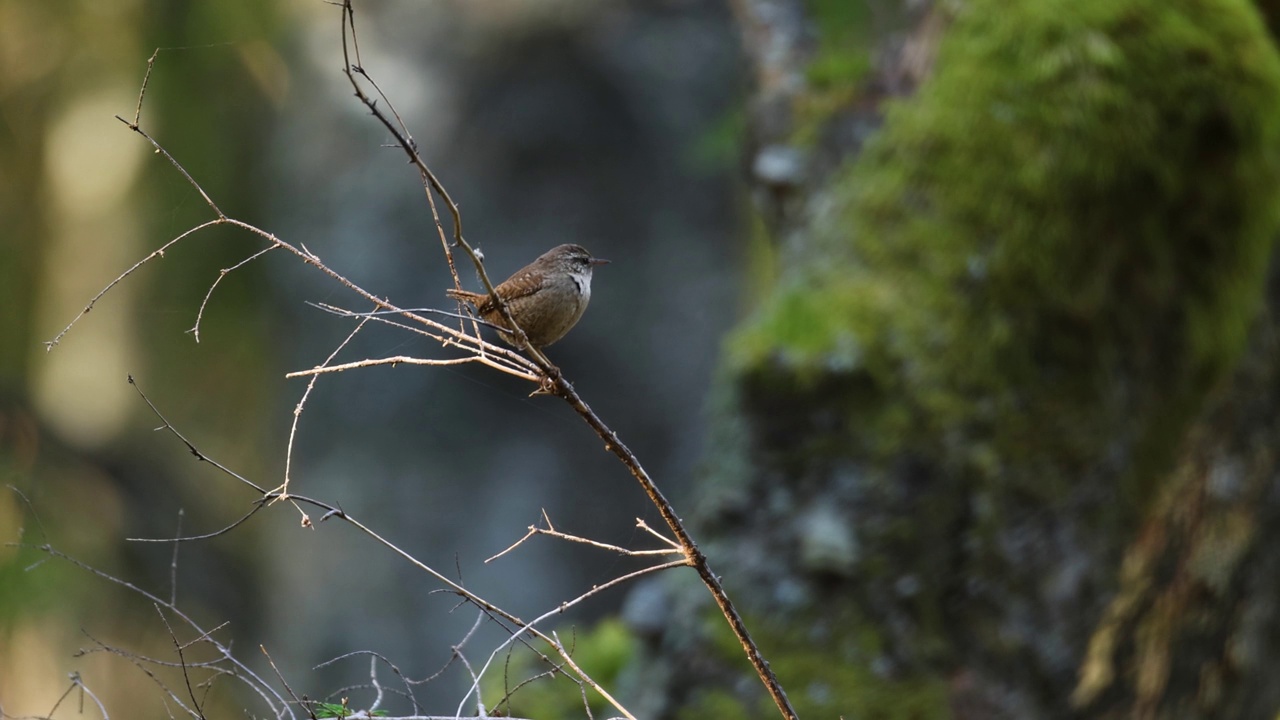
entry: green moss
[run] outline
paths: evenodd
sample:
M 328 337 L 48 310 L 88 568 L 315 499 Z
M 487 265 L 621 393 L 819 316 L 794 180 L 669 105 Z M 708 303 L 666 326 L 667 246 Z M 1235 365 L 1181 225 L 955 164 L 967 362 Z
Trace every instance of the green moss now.
M 859 84 L 872 68 L 872 31 L 870 6 L 866 3 L 843 0 L 807 0 L 806 5 L 816 33 L 817 44 L 813 56 L 805 70 L 808 88 L 796 98 L 796 128 L 792 141 L 801 146 L 809 146 L 815 143 L 828 118 L 855 99 Z
M 818 41 L 817 51 L 807 70 L 807 78 L 810 84 L 819 90 L 847 85 L 863 75 L 870 68 L 870 34 L 871 16 L 869 6 L 865 3 L 848 2 L 844 0 L 807 0 L 806 5 L 817 31 Z
M 788 694 L 789 700 L 801 718 L 865 718 L 879 720 L 920 720 L 949 717 L 945 679 L 932 676 L 907 676 L 901 673 L 877 673 L 873 666 L 886 660 L 882 656 L 883 641 L 871 625 L 858 619 L 846 608 L 829 607 L 820 618 L 789 618 L 785 624 L 765 617 L 745 618 L 754 636 Z M 696 692 L 677 717 L 682 718 L 772 718 L 778 713 L 761 688 L 759 697 L 746 704 L 742 697 L 719 689 Z M 745 666 L 740 646 L 718 616 L 708 619 L 715 654 L 722 662 Z M 795 627 L 820 628 L 817 632 L 796 634 Z
M 548 672 L 546 665 L 527 651 L 517 648 L 505 671 L 490 672 L 484 686 L 485 698 L 498 704 L 494 709 L 513 716 L 548 718 L 579 717 L 583 712 L 583 695 L 580 687 L 559 674 L 549 678 L 544 677 L 521 687 L 512 694 L 507 702 L 498 703 L 498 699 L 506 696 L 509 689 L 528 678 Z M 615 689 L 624 666 L 633 656 L 636 649 L 635 640 L 620 620 L 603 620 L 589 632 L 575 635 L 573 629 L 563 629 L 558 632 L 563 642 L 572 643 L 574 662 L 606 689 Z M 587 695 L 592 712 L 609 714 L 612 708 L 604 699 L 588 689 Z M 555 657 L 553 651 L 545 650 L 548 656 Z
M 714 174 L 719 175 L 740 166 L 747 129 L 746 114 L 740 107 L 724 114 L 708 128 L 699 135 L 683 158 L 685 168 L 693 174 Z
M 993 457 L 1019 468 L 1038 491 L 1053 492 L 1117 441 L 1127 449 L 1138 496 L 1207 392 L 1237 358 L 1260 297 L 1262 277 L 1277 226 L 1276 188 L 1280 179 L 1280 61 L 1252 6 L 1237 0 L 971 1 L 960 9 L 940 47 L 934 76 L 911 98 L 889 106 L 883 131 L 815 204 L 812 240 L 755 316 L 729 343 L 731 368 L 767 392 L 807 393 L 835 373 L 861 376 L 889 401 L 853 407 L 859 429 L 880 427 L 891 415 L 914 424 L 917 443 L 956 433 L 992 441 L 967 465 L 989 473 Z

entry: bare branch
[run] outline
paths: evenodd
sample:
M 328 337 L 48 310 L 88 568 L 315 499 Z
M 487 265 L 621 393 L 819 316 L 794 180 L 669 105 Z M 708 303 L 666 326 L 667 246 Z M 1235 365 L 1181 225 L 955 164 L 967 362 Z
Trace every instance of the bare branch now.
M 170 567 L 170 594 L 169 605 L 176 605 L 177 585 L 178 556 L 180 543 L 175 542 L 173 548 Z M 177 527 L 175 531 L 175 539 L 182 537 L 182 523 L 184 516 L 184 510 L 180 508 L 178 512 L 178 518 Z
M 156 60 L 162 49 L 157 47 L 147 61 L 147 66 L 141 86 L 136 105 L 134 119 L 130 126 L 137 126 L 139 123 L 145 95 L 149 82 L 150 77 Z
M 168 538 L 125 538 L 126 541 L 133 542 L 164 543 L 177 543 L 211 539 L 229 532 L 246 521 L 266 505 L 261 502 L 256 502 L 251 510 L 229 525 L 219 530 L 202 535 Z
M 486 564 L 505 555 L 535 535 L 545 535 L 572 542 L 580 543 L 630 556 L 645 556 L 679 554 L 683 554 L 683 550 L 675 543 L 648 528 L 642 521 L 636 521 L 643 527 L 672 547 L 665 549 L 643 550 L 633 550 L 614 545 L 560 532 L 551 527 L 551 523 L 544 510 L 543 514 L 549 528 L 541 528 L 532 525 L 528 527 L 528 532 L 509 547 L 484 561 Z
M 134 584 L 97 569 L 47 544 L 36 546 L 14 543 L 13 546 L 38 550 L 52 557 L 62 560 L 83 571 L 138 595 L 170 612 L 199 634 L 201 639 L 208 638 L 211 631 L 205 631 L 188 615 L 178 607 Z M 212 642 L 223 662 L 229 665 L 230 669 L 215 668 L 212 663 L 191 663 L 191 667 L 206 667 L 221 673 L 233 675 L 258 695 L 279 717 L 281 708 L 285 707 L 284 699 L 249 667 L 235 657 L 224 644 Z M 149 658 L 140 658 L 117 648 L 112 648 L 89 636 L 100 648 L 131 660 L 136 665 L 186 710 L 190 711 L 155 675 L 145 668 L 144 663 L 179 668 L 179 663 L 168 663 Z M 292 718 L 292 712 L 285 713 Z
M 119 283 L 153 259 L 162 258 L 167 250 L 184 239 L 204 229 L 226 223 L 226 219 L 220 218 L 203 223 L 184 232 L 166 243 L 123 272 L 98 292 L 78 315 L 52 339 L 43 343 L 47 351 L 51 351 L 82 317 L 88 314 L 95 306 L 97 302 Z
M 202 462 L 208 462 L 220 471 L 257 491 L 260 494 L 267 494 L 266 490 L 214 460 L 206 456 L 200 451 L 170 423 L 140 388 L 131 374 L 127 380 L 135 389 L 154 414 L 164 423 L 160 429 L 165 430 L 181 441 L 192 455 Z
M 207 720 L 192 687 L 188 669 L 184 654 L 184 647 L 178 640 L 167 618 L 164 614 L 159 604 L 154 604 L 155 608 L 170 636 L 178 655 L 184 681 L 196 716 L 201 720 Z
M 641 569 L 621 576 L 599 585 L 571 600 L 562 603 L 554 609 L 519 627 L 516 633 L 493 650 L 467 694 L 459 705 L 457 712 L 461 714 L 463 706 L 472 692 L 479 693 L 479 678 L 482 677 L 499 653 L 523 632 L 535 632 L 535 626 L 546 619 L 563 613 L 570 608 L 605 590 L 647 574 L 683 566 L 688 564 L 686 558 Z M 539 638 L 547 641 L 582 679 L 629 719 L 636 719 L 572 661 L 570 654 L 552 633 L 550 637 L 537 631 Z
M 218 277 L 213 281 L 200 305 L 195 323 L 187 332 L 192 333 L 196 343 L 200 342 L 200 327 L 205 309 L 215 289 L 226 275 L 279 247 L 278 245 L 271 245 L 251 255 L 233 266 L 220 270 Z
M 307 400 L 314 388 L 318 379 L 318 375 L 313 375 L 308 383 L 304 393 L 295 407 L 286 448 L 284 479 L 282 485 L 277 488 L 281 498 L 287 498 L 290 481 L 294 446 L 298 424 Z M 327 366 L 351 341 L 365 326 L 367 318 L 361 320 L 351 331 L 347 336 L 326 358 L 320 367 Z
M 502 618 L 517 628 L 511 638 L 518 638 L 526 633 L 546 642 L 563 655 L 566 651 L 555 643 L 552 638 L 534 626 L 543 619 L 558 614 L 605 589 L 647 573 L 687 564 L 683 559 L 633 572 L 594 588 L 586 594 L 562 604 L 552 611 L 530 623 L 526 623 L 516 616 L 479 596 L 418 559 L 382 536 L 340 508 L 316 499 L 299 495 L 290 495 L 290 500 L 325 510 L 324 518 L 338 518 L 435 579 L 453 592 L 492 617 Z M 264 500 L 279 498 L 279 493 L 262 491 L 258 484 L 251 482 L 205 455 L 165 420 L 149 399 L 146 403 L 164 423 L 165 428 L 182 441 L 193 455 L 261 493 Z M 68 560 L 94 574 L 125 586 L 176 613 L 195 628 L 194 624 L 174 607 L 133 585 L 110 576 L 54 550 L 49 545 L 40 548 Z M 586 676 L 581 676 L 582 680 L 596 688 L 598 683 Z M 614 706 L 628 717 L 633 717 L 623 706 Z M 601 692 L 602 697 L 609 698 L 607 693 Z M 504 641 L 504 647 L 513 640 Z M 476 679 L 484 674 L 482 669 Z M 485 668 L 492 662 L 492 655 Z
M 289 694 L 293 701 L 301 707 L 307 708 L 309 706 L 297 696 L 283 676 L 274 662 L 264 645 L 259 645 L 260 650 L 267 660 L 273 671 L 280 682 Z
M 637 518 L 636 523 L 637 528 L 644 530 L 668 545 L 674 549 L 680 550 L 680 545 L 676 542 L 672 540 L 652 529 L 643 519 Z

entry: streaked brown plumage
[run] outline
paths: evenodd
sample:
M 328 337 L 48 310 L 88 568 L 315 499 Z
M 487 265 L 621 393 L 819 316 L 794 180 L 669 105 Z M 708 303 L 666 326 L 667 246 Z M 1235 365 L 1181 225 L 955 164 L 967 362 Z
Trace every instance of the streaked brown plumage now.
M 580 319 L 590 300 L 592 268 L 610 261 L 594 257 L 578 244 L 564 244 L 550 250 L 494 288 L 508 307 L 514 320 L 525 333 L 531 345 L 540 348 L 548 346 L 563 337 Z M 507 326 L 488 294 L 451 289 L 446 292 L 452 298 L 470 303 L 482 319 L 497 326 Z M 500 332 L 500 336 L 508 343 L 514 345 L 516 340 L 508 333 Z

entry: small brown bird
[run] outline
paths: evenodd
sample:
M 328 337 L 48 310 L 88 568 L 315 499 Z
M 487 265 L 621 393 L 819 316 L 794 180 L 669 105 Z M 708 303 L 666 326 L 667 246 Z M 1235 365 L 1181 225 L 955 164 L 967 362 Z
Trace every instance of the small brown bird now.
M 610 261 L 594 257 L 584 248 L 575 244 L 563 244 L 550 250 L 494 288 L 509 309 L 514 320 L 525 333 L 530 344 L 538 348 L 549 346 L 564 336 L 581 318 L 589 302 L 593 267 Z M 484 321 L 500 327 L 508 327 L 488 294 L 451 289 L 446 292 L 452 298 L 470 303 Z M 515 346 L 515 339 L 507 332 L 499 332 L 502 339 Z

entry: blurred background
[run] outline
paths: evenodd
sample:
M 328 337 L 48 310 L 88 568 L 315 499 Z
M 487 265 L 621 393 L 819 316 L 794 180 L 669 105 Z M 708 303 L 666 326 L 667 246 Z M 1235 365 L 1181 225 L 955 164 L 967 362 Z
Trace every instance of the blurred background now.
M 1280 710 L 1280 473 L 1280 268 L 1271 256 L 1280 222 L 1280 8 L 1270 0 L 704 0 L 368 2 L 356 5 L 362 64 L 391 100 L 463 213 L 465 233 L 498 281 L 559 242 L 577 242 L 613 263 L 596 271 L 590 311 L 548 354 L 637 454 L 693 527 L 802 718 L 1275 718 Z M 227 535 L 179 546 L 125 541 L 214 532 L 248 512 L 255 496 L 165 434 L 126 376 L 204 453 L 269 488 L 282 481 L 290 421 L 307 382 L 283 377 L 322 362 L 352 326 L 306 303 L 356 304 L 348 291 L 280 252 L 220 275 L 263 247 L 253 235 L 225 227 L 193 234 L 119 283 L 60 337 L 94 295 L 139 259 L 213 215 L 197 191 L 113 115 L 132 118 L 147 59 L 159 47 L 140 120 L 229 215 L 304 246 L 356 283 L 405 307 L 444 306 L 449 279 L 421 184 L 343 78 L 338 8 L 323 2 L 0 0 L 0 660 L 0 708 L 6 716 L 78 713 L 77 677 L 119 715 L 157 717 L 179 703 L 112 647 L 174 661 L 173 641 L 150 601 L 88 566 L 179 606 L 260 674 L 274 678 L 260 645 L 300 696 L 369 703 L 368 657 L 346 653 L 374 651 L 417 680 L 444 666 L 476 616 L 407 563 L 336 521 L 305 530 L 292 506 L 275 505 Z M 537 615 L 640 564 L 540 537 L 485 565 L 546 513 L 559 529 L 624 546 L 651 546 L 634 518 L 661 525 L 636 484 L 563 404 L 482 368 L 383 367 L 322 377 L 300 418 L 290 490 L 337 504 L 402 548 L 520 616 Z M 693 573 L 676 571 L 604 593 L 557 620 L 586 663 L 644 719 L 779 717 Z M 531 684 L 507 711 L 528 718 L 584 716 L 580 691 L 564 680 Z M 436 354 L 431 343 L 374 326 L 337 359 Z M 413 692 L 428 713 L 454 713 L 468 674 L 458 665 Z M 263 715 L 258 701 L 224 678 L 209 696 L 208 716 Z M 498 686 L 539 672 L 519 658 L 489 677 Z M 488 624 L 467 643 L 477 661 L 502 635 Z M 45 542 L 86 565 L 48 557 Z
M 194 458 L 158 425 L 127 376 L 205 453 L 267 487 L 280 484 L 290 420 L 306 383 L 282 375 L 321 362 L 352 326 L 305 303 L 351 304 L 350 294 L 293 258 L 269 255 L 225 276 L 208 302 L 197 342 L 190 330 L 213 280 L 263 245 L 248 233 L 220 228 L 190 237 L 116 286 L 48 354 L 44 347 L 108 282 L 163 243 L 213 216 L 196 191 L 113 114 L 132 119 L 148 56 L 159 46 L 141 124 L 180 161 L 226 213 L 309 249 L 358 284 L 405 307 L 451 307 L 442 294 L 451 285 L 420 182 L 352 93 L 342 71 L 338 7 L 315 0 L 252 2 L 31 2 L 0 1 L 0 248 L 0 478 L 0 541 L 53 545 L 103 571 L 168 597 L 172 546 L 123 542 L 129 538 L 211 532 L 249 510 L 253 494 Z M 704 403 L 720 338 L 741 310 L 743 212 L 737 183 L 741 64 L 726 7 L 714 2 L 360 2 L 357 18 L 364 66 L 396 106 L 427 159 L 461 206 L 467 239 L 484 250 L 495 282 L 560 242 L 575 242 L 614 262 L 596 274 L 591 312 L 550 354 L 602 417 L 613 424 L 675 501 L 684 499 L 705 432 Z M 646 544 L 633 520 L 656 517 L 634 481 L 562 402 L 529 396 L 528 385 L 483 369 L 399 367 L 324 377 L 309 400 L 294 449 L 293 490 L 338 504 L 411 553 L 523 616 L 537 614 L 635 566 L 601 552 L 538 539 L 487 567 L 481 561 L 509 545 L 546 511 L 560 529 L 623 545 Z M 360 648 L 380 652 L 416 678 L 435 672 L 474 619 L 422 573 L 335 522 L 300 530 L 297 512 L 280 505 L 222 538 L 181 546 L 176 594 L 187 611 L 253 656 L 263 644 L 300 691 L 316 697 L 367 672 L 364 661 L 311 673 L 316 663 Z M 0 548 L 0 707 L 11 715 L 48 713 L 75 670 L 113 707 L 133 716 L 155 715 L 162 698 L 128 661 L 72 652 L 100 641 L 142 652 L 170 653 L 168 636 L 146 601 L 33 550 Z M 429 342 L 375 327 L 344 351 L 343 358 L 439 354 Z M 568 622 L 587 622 L 618 609 L 623 593 L 613 591 L 569 614 Z M 422 698 L 457 698 L 461 672 L 425 690 Z

